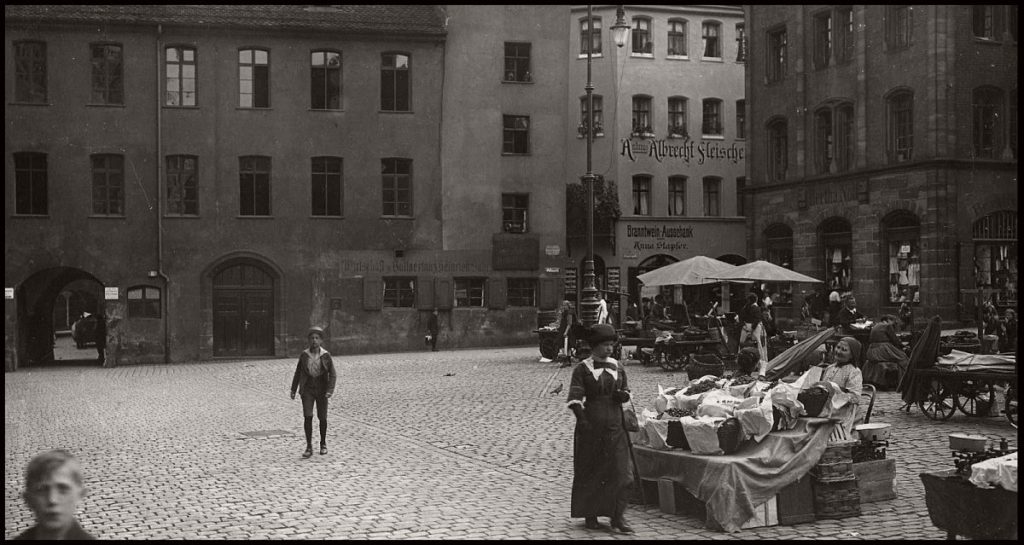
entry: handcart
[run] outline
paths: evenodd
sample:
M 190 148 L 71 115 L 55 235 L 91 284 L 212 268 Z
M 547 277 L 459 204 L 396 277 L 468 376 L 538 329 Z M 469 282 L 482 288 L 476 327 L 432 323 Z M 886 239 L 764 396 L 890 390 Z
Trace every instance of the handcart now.
M 932 318 L 921 337 L 912 349 L 907 369 L 897 388 L 906 404 L 902 407 L 909 411 L 911 405 L 915 404 L 932 420 L 949 420 L 957 409 L 970 416 L 987 416 L 996 402 L 995 392 L 997 387 L 1006 387 L 1006 399 L 1004 403 L 1004 412 L 1011 425 L 1017 427 L 1016 357 L 1011 354 L 984 355 L 966 354 L 959 360 L 954 359 L 952 364 L 939 365 L 940 350 L 939 343 L 940 320 L 938 316 Z

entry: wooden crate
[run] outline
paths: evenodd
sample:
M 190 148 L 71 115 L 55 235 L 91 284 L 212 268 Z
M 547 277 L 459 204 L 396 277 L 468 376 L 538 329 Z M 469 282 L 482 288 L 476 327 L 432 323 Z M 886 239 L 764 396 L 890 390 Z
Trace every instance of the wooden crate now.
M 811 477 L 808 473 L 795 482 L 782 489 L 777 496 L 778 514 L 778 522 L 782 525 L 790 525 L 815 521 L 814 506 L 814 498 L 811 481 Z
M 860 493 L 861 503 L 866 503 L 889 500 L 897 497 L 896 489 L 895 460 L 890 459 L 872 460 L 853 464 L 853 471 L 857 478 L 858 488 Z

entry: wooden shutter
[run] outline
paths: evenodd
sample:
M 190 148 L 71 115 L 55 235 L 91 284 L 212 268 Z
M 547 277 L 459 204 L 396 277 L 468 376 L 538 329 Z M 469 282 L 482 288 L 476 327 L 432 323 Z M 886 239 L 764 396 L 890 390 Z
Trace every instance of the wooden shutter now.
M 363 306 L 364 310 L 381 310 L 383 302 L 383 282 L 381 278 L 377 278 L 363 277 Z
M 559 303 L 558 289 L 558 285 L 561 280 L 560 278 L 546 277 L 541 277 L 539 283 L 538 306 L 543 310 L 557 308 Z
M 416 286 L 417 308 L 424 310 L 432 310 L 435 305 L 434 277 L 430 276 L 421 276 L 416 278 Z
M 452 308 L 453 304 L 453 287 L 451 278 L 434 278 L 434 304 L 437 308 L 446 310 Z
M 507 282 L 506 278 L 501 277 L 497 278 L 488 278 L 488 308 L 493 309 L 504 309 L 507 305 Z

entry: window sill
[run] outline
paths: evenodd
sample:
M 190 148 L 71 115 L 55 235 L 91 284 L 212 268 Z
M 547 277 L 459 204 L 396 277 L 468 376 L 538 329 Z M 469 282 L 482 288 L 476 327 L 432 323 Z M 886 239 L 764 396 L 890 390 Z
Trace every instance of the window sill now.
M 240 215 L 236 215 L 236 219 L 248 219 L 269 220 L 274 219 L 274 216 L 270 215 L 244 215 L 238 214 Z
M 654 59 L 654 54 L 652 53 L 645 53 L 631 52 L 630 55 L 633 58 L 645 58 Z
M 236 107 L 235 109 L 239 111 L 269 111 L 273 109 L 270 107 Z
M 684 134 L 673 134 L 671 133 L 667 135 L 667 139 L 689 139 L 688 135 Z
M 629 134 L 631 135 L 629 136 L 644 139 L 650 138 L 651 139 L 655 138 L 657 136 L 653 133 L 648 133 L 646 132 L 642 133 L 634 132 Z
M 381 311 L 401 311 L 405 312 L 414 311 L 419 311 L 415 306 L 382 306 Z
M 311 214 L 308 219 L 321 220 L 340 220 L 345 218 L 341 215 L 315 215 Z
M 88 107 L 94 107 L 105 108 L 103 107 L 112 108 L 126 108 L 125 104 L 106 104 L 94 103 L 90 103 L 85 105 Z
M 520 153 L 502 152 L 501 154 L 502 156 L 513 157 L 527 157 L 531 155 L 530 153 Z
M 706 135 L 702 135 L 702 139 L 705 140 L 723 140 L 725 139 L 724 135 L 708 135 L 704 134 Z
M 47 214 L 28 214 L 24 213 L 20 214 L 16 213 L 11 215 L 11 219 L 49 219 L 51 215 Z
M 578 59 L 587 59 L 588 57 L 587 53 L 582 53 L 578 54 Z M 594 53 L 593 55 L 592 53 L 592 58 L 601 58 L 603 57 L 602 53 Z
M 391 110 L 378 110 L 379 115 L 380 114 L 413 114 L 414 112 L 410 110 L 403 111 Z
M 532 80 L 530 81 L 505 80 L 502 80 L 501 83 L 506 84 L 531 84 L 535 83 Z
M 8 103 L 9 105 L 16 106 L 52 106 L 52 103 L 46 102 L 31 102 L 13 101 Z
M 180 214 L 164 214 L 164 219 L 200 219 L 200 216 L 197 214 L 186 214 L 188 215 Z
M 125 220 L 127 216 L 121 215 L 103 215 L 91 214 L 87 217 L 90 219 L 104 219 L 121 220 Z
M 722 57 L 702 57 L 700 61 L 705 62 L 722 63 L 724 62 Z
M 594 133 L 593 136 L 594 138 L 603 137 L 605 133 L 601 132 L 597 132 L 599 133 Z M 577 137 L 579 139 L 584 139 L 586 138 L 586 134 L 578 134 Z
M 198 105 L 168 105 L 164 104 L 162 108 L 169 110 L 198 110 L 200 109 Z
M 687 61 L 690 60 L 689 56 L 687 55 L 674 55 L 670 54 L 665 57 L 668 60 L 683 60 Z
M 398 216 L 382 215 L 379 219 L 386 220 L 415 220 L 414 216 Z
M 338 108 L 336 109 L 330 108 L 308 108 L 307 111 L 312 112 L 338 113 L 342 113 L 346 110 Z

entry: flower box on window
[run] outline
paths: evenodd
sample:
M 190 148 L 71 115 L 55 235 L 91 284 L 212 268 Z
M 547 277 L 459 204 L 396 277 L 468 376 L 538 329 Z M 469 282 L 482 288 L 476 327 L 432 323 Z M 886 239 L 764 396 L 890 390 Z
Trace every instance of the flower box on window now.
M 580 137 L 585 138 L 587 135 L 587 123 L 581 123 L 578 127 L 578 133 Z M 594 124 L 594 136 L 603 136 L 603 128 L 601 124 Z
M 668 133 L 669 138 L 687 138 L 687 131 L 685 126 L 673 125 L 669 126 Z
M 649 126 L 635 126 L 630 136 L 634 136 L 642 138 L 653 138 L 655 135 L 651 127 Z

